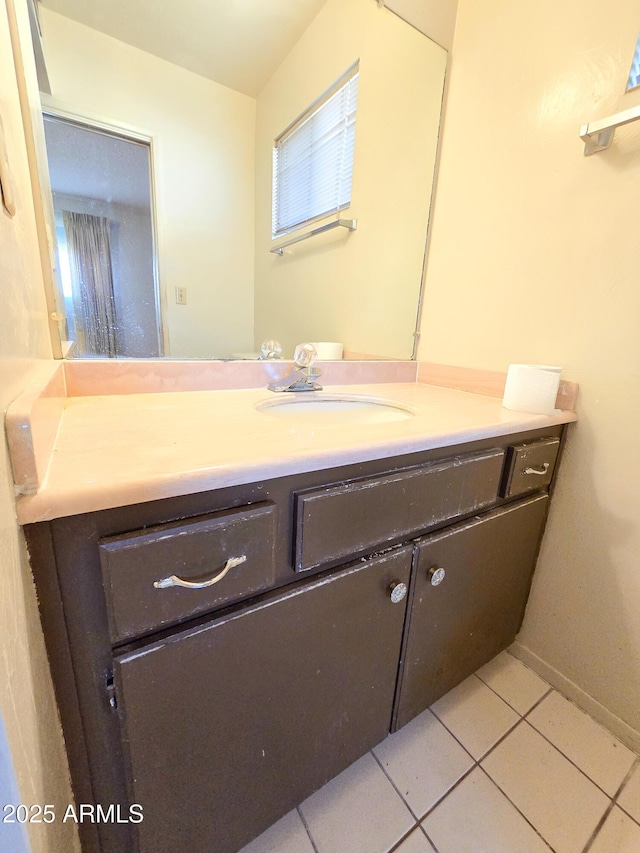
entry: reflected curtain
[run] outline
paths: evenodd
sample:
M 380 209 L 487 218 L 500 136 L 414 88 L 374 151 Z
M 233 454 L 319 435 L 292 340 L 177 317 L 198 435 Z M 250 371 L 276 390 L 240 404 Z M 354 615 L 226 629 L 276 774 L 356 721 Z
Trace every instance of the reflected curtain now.
M 63 210 L 64 227 L 67 239 L 69 261 L 76 312 L 76 327 L 79 339 L 77 343 L 80 355 L 89 356 L 116 357 L 117 353 L 117 331 L 110 234 L 110 224 L 108 218 Z M 79 326 L 83 329 L 81 341 Z

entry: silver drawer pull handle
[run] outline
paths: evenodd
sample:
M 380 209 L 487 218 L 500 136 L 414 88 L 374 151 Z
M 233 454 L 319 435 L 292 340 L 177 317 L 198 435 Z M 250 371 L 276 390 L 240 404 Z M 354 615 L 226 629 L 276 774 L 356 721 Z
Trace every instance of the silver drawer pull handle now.
M 180 587 L 192 589 L 201 589 L 209 587 L 221 581 L 231 569 L 245 562 L 247 558 L 245 555 L 229 558 L 220 572 L 208 580 L 200 582 L 187 581 L 175 575 L 154 582 L 153 586 L 158 589 L 163 589 L 171 587 Z
M 526 474 L 542 475 L 546 474 L 550 466 L 550 463 L 546 462 L 540 466 L 534 467 L 527 467 L 523 473 Z

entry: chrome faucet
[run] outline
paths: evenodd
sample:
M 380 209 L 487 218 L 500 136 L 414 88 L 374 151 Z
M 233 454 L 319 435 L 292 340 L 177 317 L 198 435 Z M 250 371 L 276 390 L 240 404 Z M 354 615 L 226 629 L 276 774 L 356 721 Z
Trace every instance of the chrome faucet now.
M 290 374 L 281 380 L 268 385 L 268 389 L 275 392 L 322 391 L 322 386 L 315 381 L 321 374 L 321 369 L 312 366 L 317 356 L 316 348 L 311 343 L 304 343 L 297 346 L 294 353 L 293 366 Z

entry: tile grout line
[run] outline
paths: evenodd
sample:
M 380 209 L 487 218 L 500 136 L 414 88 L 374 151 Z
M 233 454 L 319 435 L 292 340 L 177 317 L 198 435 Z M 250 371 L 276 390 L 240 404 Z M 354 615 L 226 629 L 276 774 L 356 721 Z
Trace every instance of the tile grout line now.
M 520 716 L 524 719 L 542 704 L 543 701 L 554 692 L 554 688 L 549 685 L 549 689 L 525 712 Z
M 497 788 L 507 801 L 517 812 L 549 848 L 554 853 L 556 853 L 555 849 L 539 830 L 512 800 L 510 796 L 504 791 L 482 766 L 482 762 L 522 723 L 527 722 L 524 715 L 516 711 L 520 716 L 518 722 L 502 735 L 478 761 L 476 765 L 492 784 Z M 530 713 L 536 707 L 554 690 L 550 687 L 545 694 L 538 699 L 526 714 Z
M 551 746 L 558 752 L 576 769 L 598 789 L 602 793 L 611 801 L 617 795 L 609 795 L 607 791 L 593 779 L 577 764 L 568 756 L 563 752 L 561 748 L 542 732 L 538 730 L 536 726 L 527 719 L 523 718 L 524 721 Z M 627 777 L 625 774 L 625 781 Z M 636 762 L 634 761 L 633 767 Z
M 605 822 L 613 810 L 617 803 L 617 799 L 638 765 L 639 760 L 637 757 L 632 766 L 627 773 L 618 788 L 613 798 L 611 798 L 609 806 L 606 810 L 595 828 L 582 853 L 586 853 L 591 848 L 603 826 Z
M 640 764 L 640 757 L 637 757 L 629 771 L 627 773 L 611 801 L 609 806 L 596 827 L 583 851 L 585 853 L 591 848 L 603 826 L 606 820 L 617 805 L 637 826 L 638 822 L 619 804 L 618 799 L 632 775 Z
M 525 718 L 517 711 L 509 706 L 520 718 L 508 728 L 478 759 L 473 756 L 456 735 L 438 715 L 432 708 L 429 709 L 431 712 L 441 724 L 473 760 L 477 764 L 484 760 L 517 726 Z
M 621 784 L 614 797 L 615 804 L 636 824 L 640 826 L 640 822 L 634 816 L 629 813 L 625 807 L 620 804 L 619 798 L 630 779 L 640 765 L 640 755 L 634 763 L 629 772 Z
M 477 761 L 472 755 L 473 765 L 431 806 L 420 820 L 418 825 L 434 848 L 438 851 L 437 847 L 422 824 L 427 817 L 471 774 L 474 769 L 478 768 L 500 792 L 510 804 L 541 839 L 547 846 L 552 853 L 556 853 L 555 849 L 540 832 L 512 801 L 506 792 L 496 783 L 482 766 L 481 763 L 507 736 L 513 732 L 518 725 L 524 721 L 524 717 L 521 716 L 519 720 Z M 449 732 L 460 745 L 462 745 L 451 731 Z M 444 725 L 440 719 L 436 717 L 441 724 Z
M 527 718 L 550 695 L 555 692 L 564 697 L 565 696 L 550 685 L 549 689 L 525 712 L 521 714 L 521 719 L 526 722 L 573 766 L 605 795 L 610 800 L 609 804 L 582 853 L 587 853 L 606 819 L 616 804 L 635 824 L 640 826 L 640 822 L 630 815 L 618 801 L 619 796 L 634 770 L 640 762 L 640 757 L 637 756 L 631 767 L 614 795 L 610 795 L 542 732 L 537 729 Z M 474 673 L 483 683 L 516 712 L 521 713 L 515 708 L 477 673 Z M 478 762 L 478 766 L 493 750 L 515 727 L 504 735 Z M 506 793 L 496 785 L 506 798 L 528 823 L 530 823 L 526 817 L 511 800 Z M 537 834 L 548 844 L 548 843 L 532 823 L 530 824 Z M 483 771 L 494 784 L 497 784 L 482 767 Z M 608 730 L 601 726 L 607 733 L 612 734 Z
M 394 853 L 415 830 L 421 831 L 433 848 L 436 853 L 441 853 L 422 825 L 424 818 L 440 803 L 444 800 L 477 765 L 472 755 L 471 757 L 474 763 L 425 813 L 422 817 L 418 817 L 401 793 L 395 782 L 387 772 L 382 763 L 372 750 L 371 753 L 376 762 L 404 804 L 408 809 L 414 818 L 414 823 L 405 835 L 395 844 L 386 853 Z
M 315 853 L 319 853 L 318 849 L 312 836 L 311 832 L 302 812 L 299 805 L 296 810 L 304 827 L 312 847 Z
M 386 771 L 382 763 L 373 750 L 371 750 L 370 753 L 382 771 L 385 777 L 390 783 L 394 790 L 400 798 L 409 811 L 415 822 L 414 826 L 418 824 L 421 819 L 414 811 L 400 791 L 394 780 L 391 777 Z
M 550 690 L 523 715 L 523 719 L 552 746 L 558 751 L 575 767 L 584 775 L 603 793 L 611 800 L 617 799 L 621 792 L 621 790 L 628 780 L 630 773 L 640 760 L 640 755 L 633 750 L 626 746 L 605 727 L 598 723 L 586 712 L 556 689 L 551 686 Z M 584 771 L 552 741 L 531 722 L 527 718 L 552 692 L 556 692 L 560 696 L 569 702 L 603 730 L 608 735 L 612 737 L 630 752 L 636 756 L 630 771 L 626 774 L 621 784 L 614 795 L 610 795 Z M 640 825 L 640 821 L 635 820 L 630 814 L 629 816 L 634 822 Z
M 443 795 L 439 797 L 427 811 L 421 820 L 423 821 L 432 814 L 435 809 L 465 780 L 478 765 L 474 758 L 474 764 L 458 778 L 455 782 Z
M 540 838 L 552 853 L 557 853 L 548 840 L 543 836 L 541 832 L 511 799 L 508 795 L 489 774 L 480 764 L 478 766 L 481 771 L 487 778 L 505 798 L 509 803 L 518 813 Z
M 554 849 L 541 833 L 521 811 L 502 788 L 494 781 L 481 764 L 521 723 L 526 722 L 525 717 L 541 704 L 554 690 L 551 686 L 531 707 L 524 715 L 513 707 L 501 696 L 486 685 L 516 713 L 519 717 L 518 721 L 511 727 L 477 760 L 472 756 L 474 764 L 425 814 L 425 819 L 472 771 L 475 767 L 479 768 L 496 787 L 519 814 L 549 848 L 555 853 Z M 437 715 L 431 707 L 431 712 L 466 752 L 468 751 L 456 736 Z M 425 830 L 428 840 L 433 843 Z
M 614 807 L 614 802 L 611 800 L 609 805 L 600 819 L 583 849 L 582 853 L 587 853 L 591 848 L 606 821 Z
M 516 713 L 520 716 L 523 717 L 540 704 L 554 689 L 549 685 L 547 685 L 547 689 L 544 693 L 527 711 L 523 712 L 520 711 L 515 707 L 491 685 L 485 681 L 476 673 L 474 673 L 481 682 Z
M 456 780 L 454 784 L 443 793 L 427 810 L 421 817 L 418 817 L 400 792 L 397 786 L 373 751 L 372 754 L 384 774 L 416 820 L 416 824 L 412 830 L 419 826 L 427 837 L 430 843 L 433 843 L 422 826 L 422 822 L 472 771 L 479 764 L 476 760 L 464 747 L 460 742 L 444 725 L 436 716 L 436 718 L 446 730 L 452 736 L 473 762 L 471 766 Z M 431 709 L 427 709 L 432 713 Z
M 605 796 L 609 799 L 609 804 L 601 818 L 598 822 L 582 853 L 586 853 L 590 849 L 609 814 L 617 803 L 617 798 L 640 761 L 640 757 L 636 759 L 617 790 L 613 798 L 598 785 L 579 767 L 542 733 L 537 730 L 526 718 L 553 690 L 553 687 L 522 717 L 521 722 L 525 723 L 544 739 L 549 745 L 561 755 Z M 480 768 L 491 781 L 548 846 L 553 850 L 549 842 L 522 812 L 509 796 L 479 763 Z M 480 759 L 484 760 L 500 741 Z M 501 740 L 507 736 L 506 734 Z
M 401 837 L 398 842 L 394 843 L 394 845 L 385 852 L 387 853 L 393 853 L 398 850 L 401 845 L 412 835 L 415 830 L 420 828 L 419 822 L 412 826 L 410 830 Z
M 613 802 L 613 798 L 583 770 L 555 744 L 541 732 L 531 723 L 527 719 L 522 720 L 535 732 L 541 737 L 556 751 L 577 770 L 606 797 Z
M 432 813 L 438 805 L 466 779 L 476 767 L 481 767 L 481 762 L 510 734 L 511 734 L 524 718 L 516 709 L 511 708 L 520 718 L 478 759 L 473 756 L 455 734 L 436 713 L 431 705 L 429 710 L 438 721 L 458 744 L 469 756 L 473 762 L 472 766 L 460 776 L 452 786 L 440 797 L 435 802 L 427 811 L 420 820 L 421 822 Z M 424 830 L 431 844 L 433 843 L 426 832 L 426 830 Z M 542 701 L 543 697 L 538 701 Z
M 420 824 L 420 828 L 426 838 L 428 842 L 432 847 L 435 853 L 440 853 L 439 848 L 429 835 L 424 827 Z
M 423 832 L 430 844 L 435 848 L 425 831 L 421 825 L 422 818 L 418 817 L 405 798 L 401 793 L 395 782 L 387 772 L 381 761 L 372 749 L 370 753 L 393 788 L 409 811 L 414 820 L 413 824 L 410 828 L 386 853 L 393 853 L 412 835 L 414 831 L 418 830 Z M 436 848 L 436 853 L 440 852 Z
M 429 807 L 425 813 L 419 820 L 420 825 L 443 801 L 451 793 L 463 782 L 478 765 L 474 758 L 471 756 L 473 763 L 451 786 L 447 791 L 443 794 Z
M 467 754 L 472 759 L 473 763 L 455 782 L 443 795 L 439 797 L 427 811 L 420 820 L 421 822 L 433 812 L 437 806 L 441 804 L 445 798 L 457 788 L 471 773 L 477 767 L 481 769 L 481 761 L 483 761 L 522 721 L 522 717 L 506 732 L 478 759 L 471 755 L 461 742 L 455 735 L 433 711 L 434 716 L 459 745 Z M 432 844 L 431 839 L 427 836 Z
M 616 801 L 615 804 L 630 820 L 638 826 L 640 826 L 640 822 L 634 816 L 630 814 L 626 808 Z

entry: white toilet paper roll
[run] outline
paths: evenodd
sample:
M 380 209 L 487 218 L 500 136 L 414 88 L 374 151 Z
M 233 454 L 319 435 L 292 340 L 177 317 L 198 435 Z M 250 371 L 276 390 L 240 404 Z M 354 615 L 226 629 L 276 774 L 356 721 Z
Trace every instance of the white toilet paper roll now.
M 340 360 L 343 356 L 343 344 L 336 342 L 311 342 L 315 348 L 317 353 L 317 357 L 322 360 Z
M 542 365 L 510 364 L 508 370 L 503 399 L 503 407 L 512 410 L 530 413 L 549 414 L 554 413 L 561 372 L 560 367 Z

